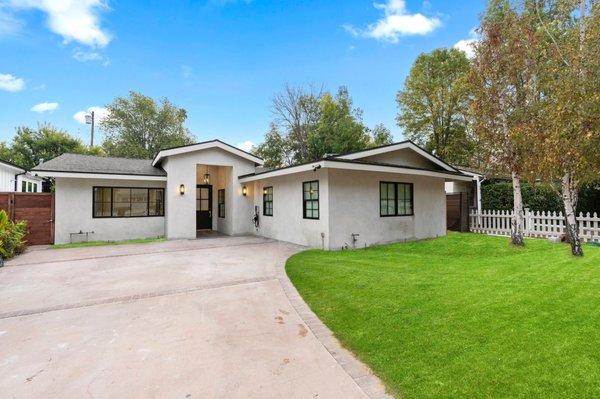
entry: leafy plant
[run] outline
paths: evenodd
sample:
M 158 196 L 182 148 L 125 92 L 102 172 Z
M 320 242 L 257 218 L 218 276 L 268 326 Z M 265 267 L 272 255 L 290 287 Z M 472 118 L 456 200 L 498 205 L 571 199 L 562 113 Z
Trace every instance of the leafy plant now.
M 20 221 L 14 222 L 10 220 L 7 214 L 4 210 L 0 210 L 0 256 L 6 259 L 11 258 L 20 253 L 22 253 L 26 246 L 25 236 L 27 228 L 26 221 Z

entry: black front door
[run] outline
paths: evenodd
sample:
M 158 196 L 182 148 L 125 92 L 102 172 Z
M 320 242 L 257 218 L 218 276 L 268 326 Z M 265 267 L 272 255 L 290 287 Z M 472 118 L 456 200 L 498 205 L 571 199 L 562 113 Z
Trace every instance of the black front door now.
M 212 229 L 212 185 L 197 185 L 196 192 L 196 220 L 197 230 L 208 229 Z

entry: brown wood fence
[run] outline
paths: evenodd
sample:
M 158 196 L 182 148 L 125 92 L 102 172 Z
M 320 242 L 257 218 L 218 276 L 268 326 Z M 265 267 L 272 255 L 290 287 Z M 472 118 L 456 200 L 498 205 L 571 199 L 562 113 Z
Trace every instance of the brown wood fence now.
M 14 221 L 23 220 L 27 220 L 27 232 L 26 239 L 28 245 L 53 244 L 54 240 L 54 193 L 31 193 L 9 192 L 0 192 L 0 208 L 6 211 L 10 219 Z
M 447 223 L 447 230 L 456 231 L 464 232 L 469 231 L 469 227 L 467 193 L 458 193 L 456 194 L 447 194 L 446 197 Z

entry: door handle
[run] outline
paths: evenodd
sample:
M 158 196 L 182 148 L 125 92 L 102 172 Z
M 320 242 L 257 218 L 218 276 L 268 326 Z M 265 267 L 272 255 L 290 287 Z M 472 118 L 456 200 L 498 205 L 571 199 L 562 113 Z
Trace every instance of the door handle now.
M 212 217 L 212 211 L 207 212 L 209 213 L 209 217 Z

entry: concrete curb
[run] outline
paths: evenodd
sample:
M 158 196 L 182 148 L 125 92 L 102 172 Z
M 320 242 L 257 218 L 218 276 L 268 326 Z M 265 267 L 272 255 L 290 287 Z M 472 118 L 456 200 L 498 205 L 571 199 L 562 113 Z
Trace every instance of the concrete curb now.
M 278 268 L 278 279 L 286 296 L 299 316 L 313 333 L 317 339 L 340 365 L 350 376 L 364 393 L 371 399 L 390 399 L 394 397 L 387 393 L 385 387 L 379 378 L 364 364 L 359 360 L 349 351 L 341 346 L 339 342 L 328 328 L 315 314 L 304 301 L 288 277 L 285 271 L 285 264 Z

